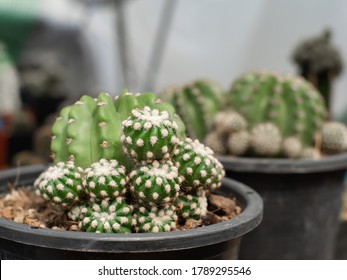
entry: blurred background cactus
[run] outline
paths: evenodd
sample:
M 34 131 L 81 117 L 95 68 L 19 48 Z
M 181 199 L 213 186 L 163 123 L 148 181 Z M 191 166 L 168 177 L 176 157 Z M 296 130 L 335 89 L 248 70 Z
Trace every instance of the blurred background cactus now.
M 283 137 L 292 136 L 296 136 L 305 145 L 311 145 L 314 139 L 315 133 L 320 127 L 327 116 L 326 108 L 323 100 L 318 91 L 309 83 L 297 76 L 279 74 L 274 72 L 264 71 L 258 71 L 254 72 L 249 72 L 244 74 L 233 82 L 231 89 L 228 94 L 230 105 L 233 109 L 244 116 L 250 128 L 260 123 L 270 122 L 277 126 Z
M 343 61 L 339 49 L 332 44 L 332 32 L 329 30 L 324 30 L 321 35 L 305 39 L 296 47 L 292 55 L 292 59 L 296 63 L 300 73 L 302 76 L 316 86 L 318 90 L 323 96 L 329 112 L 331 112 L 331 107 L 333 88 L 333 81 L 343 71 Z
M 21 108 L 21 102 L 19 88 L 20 90 L 20 84 L 18 72 L 12 60 L 7 52 L 7 48 L 4 43 L 0 42 L 0 155 L 0 169 L 7 165 L 8 157 L 8 151 L 9 147 L 8 138 L 9 130 L 14 129 L 12 121 Z M 25 122 L 25 119 L 21 121 Z
M 159 93 L 160 98 L 172 104 L 175 108 L 177 113 L 182 119 L 186 125 L 187 130 L 187 134 L 189 137 L 196 138 L 202 141 L 206 135 L 207 131 L 208 131 L 213 119 L 217 112 L 221 110 L 224 104 L 225 98 L 225 93 L 223 89 L 214 82 L 207 80 L 196 80 L 187 84 L 176 86 L 170 86 Z
M 341 123 L 329 122 L 326 106 L 322 97 L 316 88 L 309 82 L 303 78 L 298 76 L 266 71 L 251 71 L 243 74 L 233 82 L 230 90 L 227 95 L 228 99 L 228 109 L 222 111 L 217 114 L 209 131 L 204 141 L 219 154 L 229 154 L 235 156 L 276 157 L 299 158 L 318 158 L 324 155 L 339 153 L 347 149 L 345 137 L 346 127 Z
M 7 51 L 5 44 L 0 42 L 0 115 L 2 116 L 6 115 L 11 116 L 15 114 L 21 107 L 21 103 L 19 91 L 20 86 L 20 82 L 17 70 Z

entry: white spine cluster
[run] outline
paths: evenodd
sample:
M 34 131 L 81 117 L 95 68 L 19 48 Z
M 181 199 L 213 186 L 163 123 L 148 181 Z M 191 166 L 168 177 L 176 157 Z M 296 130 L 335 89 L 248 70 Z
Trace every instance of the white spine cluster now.
M 155 206 L 150 207 L 140 206 L 136 214 L 134 215 L 136 220 L 136 226 L 135 228 L 137 232 L 151 232 L 156 233 L 162 231 L 168 232 L 176 229 L 177 220 L 178 218 L 175 212 L 175 207 L 167 205 L 165 207 L 159 208 Z
M 105 232 L 117 232 L 130 233 L 131 231 L 133 221 L 132 216 L 132 206 L 126 204 L 122 197 L 117 197 L 114 201 L 110 202 L 108 200 L 104 200 L 98 203 L 92 203 L 87 207 L 82 208 L 81 211 L 84 215 L 84 217 L 80 223 L 81 227 L 90 231 L 98 233 Z
M 126 175 L 126 171 L 125 167 L 119 164 L 117 160 L 110 160 L 102 159 L 97 162 L 92 164 L 91 167 L 85 170 L 85 179 L 83 183 L 90 196 L 101 200 L 108 199 L 113 199 L 125 195 L 128 181 L 128 176 Z
M 157 205 L 168 203 L 172 201 L 177 197 L 180 190 L 180 184 L 182 180 L 178 173 L 178 168 L 174 165 L 172 161 L 168 160 L 160 162 L 156 160 L 152 162 L 144 162 L 136 169 L 129 173 L 130 182 L 130 190 L 141 203 L 147 203 Z
M 75 166 L 73 162 L 60 162 L 53 166 L 50 167 L 44 172 L 35 180 L 34 185 L 37 190 L 45 199 L 50 200 L 54 203 L 62 205 L 64 208 L 79 201 L 81 197 L 84 193 L 84 189 L 82 183 L 83 169 Z
M 120 138 L 123 145 L 123 152 L 128 155 L 135 161 L 147 160 L 166 159 L 170 158 L 170 153 L 179 141 L 177 134 L 178 126 L 176 122 L 171 120 L 168 111 L 160 111 L 157 109 L 152 109 L 147 106 L 141 109 L 133 109 L 131 116 L 122 122 L 122 129 L 123 133 Z
M 281 134 L 277 126 L 276 126 L 271 123 L 262 123 L 257 125 L 252 129 L 251 134 L 251 141 L 250 143 L 252 148 L 256 154 L 264 156 L 272 156 L 279 152 L 281 148 L 282 138 Z

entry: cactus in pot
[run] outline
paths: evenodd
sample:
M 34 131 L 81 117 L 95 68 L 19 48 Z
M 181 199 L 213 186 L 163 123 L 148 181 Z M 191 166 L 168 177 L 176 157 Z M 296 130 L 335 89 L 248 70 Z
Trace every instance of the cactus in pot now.
M 292 54 L 292 60 L 297 64 L 300 74 L 314 85 L 315 85 L 324 98 L 327 108 L 331 112 L 332 93 L 333 89 L 332 85 L 335 78 L 340 75 L 343 69 L 343 64 L 342 57 L 339 50 L 331 42 L 332 32 L 329 30 L 324 30 L 320 35 L 311 37 L 304 40 L 297 45 Z
M 332 121 L 325 123 L 322 127 L 319 134 L 320 140 L 321 149 L 324 154 L 334 154 L 342 152 L 347 150 L 347 127 L 342 123 L 340 123 L 335 121 Z
M 224 140 L 218 145 L 226 147 L 225 153 L 237 156 L 286 157 L 299 158 L 304 148 L 313 146 L 318 132 L 327 118 L 327 111 L 322 97 L 313 86 L 302 78 L 291 75 L 284 75 L 268 71 L 252 71 L 244 74 L 234 81 L 228 94 L 229 108 L 221 113 L 215 118 L 211 129 L 206 140 L 207 144 L 211 134 L 216 133 L 215 139 Z M 295 142 L 299 151 L 292 151 L 289 146 Z M 234 126 L 238 129 L 230 129 Z
M 328 121 L 328 113 L 323 99 L 319 92 L 307 81 L 300 77 L 288 74 L 284 75 L 268 71 L 253 71 L 242 75 L 234 81 L 228 94 L 229 100 L 229 108 L 218 113 L 205 140 L 206 144 L 223 154 L 236 156 L 276 157 L 315 159 L 325 155 L 338 153 L 347 149 L 346 134 L 347 128 L 341 123 Z
M 185 126 L 171 105 L 159 101 L 154 94 L 148 93 L 134 95 L 127 92 L 123 92 L 114 100 L 104 92 L 95 99 L 84 95 L 76 104 L 66 107 L 62 110 L 59 118 L 52 128 L 54 135 L 52 142 L 52 149 L 55 155 L 55 165 L 40 175 L 34 185 L 40 194 L 47 199 L 64 206 L 70 219 L 79 223 L 80 229 L 84 231 L 102 233 L 158 232 L 176 230 L 179 224 L 191 220 L 200 220 L 207 214 L 207 194 L 220 187 L 224 172 L 223 166 L 214 156 L 212 150 L 195 140 L 185 137 Z M 61 199 L 56 198 L 58 193 L 65 189 L 68 184 L 71 189 L 80 191 L 72 197 L 64 192 Z M 58 169 L 65 177 L 63 182 L 60 176 L 52 176 L 52 170 Z M 71 172 L 75 177 L 71 179 Z
M 260 123 L 269 122 L 277 126 L 281 133 L 282 137 L 295 136 L 306 146 L 313 143 L 316 131 L 320 128 L 327 117 L 327 112 L 324 101 L 319 93 L 311 84 L 300 77 L 292 75 L 284 75 L 273 72 L 265 71 L 257 71 L 244 74 L 234 81 L 231 89 L 228 95 L 231 106 L 233 109 L 244 116 L 250 128 Z

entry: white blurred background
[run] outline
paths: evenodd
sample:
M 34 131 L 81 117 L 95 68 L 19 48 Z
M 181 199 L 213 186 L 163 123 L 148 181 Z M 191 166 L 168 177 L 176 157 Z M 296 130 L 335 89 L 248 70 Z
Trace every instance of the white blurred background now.
M 95 68 L 96 81 L 91 92 L 105 91 L 115 93 L 125 86 L 133 91 L 151 90 L 156 91 L 170 84 L 184 83 L 196 78 L 205 77 L 215 80 L 227 89 L 235 78 L 244 71 L 263 68 L 286 72 L 297 73 L 296 67 L 291 60 L 292 51 L 302 39 L 318 35 L 328 27 L 332 32 L 332 44 L 338 48 L 345 62 L 347 58 L 347 1 L 341 0 L 250 0 L 246 1 L 222 0 L 126 0 L 121 10 L 124 16 L 127 60 L 126 81 L 122 69 L 122 61 L 119 55 L 121 49 L 116 23 L 117 15 L 111 5 L 101 0 L 45 0 L 41 7 L 41 14 L 50 19 L 78 25 L 82 28 Z M 343 72 L 334 82 L 333 112 L 336 117 L 347 109 L 347 70 Z M 162 21 L 165 5 L 171 9 L 172 20 L 167 25 L 167 31 L 162 39 L 162 56 L 158 52 L 156 64 L 158 70 L 150 80 L 152 50 L 155 46 L 157 32 Z
M 168 85 L 184 83 L 196 78 L 209 78 L 221 84 L 225 89 L 229 88 L 232 81 L 244 71 L 263 68 L 286 72 L 297 73 L 297 69 L 290 57 L 294 49 L 301 40 L 321 34 L 328 27 L 332 33 L 332 44 L 338 48 L 344 60 L 347 60 L 347 0 L 251 0 L 245 1 L 227 0 L 7 0 L 0 0 L 0 7 L 15 5 L 23 7 L 23 3 L 28 4 L 38 1 L 38 17 L 52 25 L 72 27 L 78 36 L 74 39 L 57 36 L 57 46 L 62 42 L 83 46 L 83 56 L 74 58 L 87 60 L 85 64 L 70 67 L 67 71 L 80 72 L 77 78 L 71 73 L 67 77 L 70 94 L 77 97 L 86 93 L 95 95 L 100 91 L 106 91 L 114 95 L 125 86 L 132 91 L 152 90 L 157 91 Z M 347 108 L 347 70 L 335 79 L 333 86 L 334 97 L 333 102 L 333 115 L 339 117 Z M 161 27 L 161 37 L 157 37 Z M 74 79 L 80 80 L 74 84 Z

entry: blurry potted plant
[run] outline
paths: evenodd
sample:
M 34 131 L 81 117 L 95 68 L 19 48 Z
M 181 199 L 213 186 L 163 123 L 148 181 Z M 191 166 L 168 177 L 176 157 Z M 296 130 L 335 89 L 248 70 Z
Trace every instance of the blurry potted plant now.
M 170 86 L 166 88 L 159 93 L 160 98 L 170 103 L 175 107 L 176 111 L 185 123 L 187 130 L 187 135 L 191 137 L 196 138 L 201 141 L 204 139 L 210 127 L 215 116 L 224 106 L 226 96 L 224 90 L 216 83 L 210 80 L 204 79 L 198 79 L 182 85 Z
M 19 80 L 17 71 L 14 64 L 9 55 L 6 46 L 0 42 L 0 148 L 1 152 L 0 159 L 0 168 L 6 167 L 8 163 L 8 150 L 10 145 L 9 140 L 14 121 L 13 120 L 20 112 L 21 108 L 21 104 L 19 86 Z
M 324 98 L 329 112 L 331 111 L 332 93 L 332 82 L 341 72 L 343 68 L 342 58 L 338 49 L 331 44 L 331 32 L 327 30 L 320 35 L 302 41 L 295 49 L 292 55 L 292 59 L 297 65 L 301 75 L 315 85 Z
M 223 167 L 210 149 L 198 141 L 185 136 L 185 126 L 170 104 L 160 102 L 153 93 L 133 95 L 124 90 L 114 101 L 108 94 L 102 93 L 96 98 L 84 96 L 74 104 L 64 108 L 52 128 L 53 137 L 51 147 L 54 158 L 54 165 L 47 167 L 28 167 L 20 172 L 21 183 L 34 185 L 39 198 L 47 200 L 61 214 L 59 219 L 51 218 L 55 222 L 65 217 L 65 223 L 72 224 L 75 231 L 44 229 L 36 210 L 31 209 L 25 218 L 30 225 L 0 219 L 0 245 L 2 258 L 81 258 L 102 259 L 107 258 L 124 259 L 128 258 L 145 259 L 157 258 L 176 259 L 199 258 L 237 258 L 240 237 L 257 226 L 262 219 L 262 200 L 253 190 L 232 180 L 222 179 L 225 173 Z M 15 179 L 16 170 L 2 172 L 0 179 L 3 193 L 7 181 Z M 218 192 L 226 196 L 234 195 L 243 210 L 236 214 L 240 208 L 231 200 L 211 193 Z M 224 218 L 219 218 L 213 213 L 224 209 Z M 13 200 L 18 194 L 7 194 L 5 201 Z M 216 200 L 214 210 L 209 209 L 208 201 Z M 214 220 L 220 222 L 209 225 Z M 230 218 L 237 214 L 237 219 Z
M 328 259 L 332 258 L 344 183 L 344 174 L 347 167 L 347 128 L 341 123 L 328 121 L 325 103 L 319 92 L 308 82 L 300 77 L 265 71 L 248 72 L 235 80 L 228 95 L 230 105 L 228 110 L 218 113 L 209 133 L 205 139 L 205 143 L 220 154 L 219 159 L 225 167 L 227 176 L 248 184 L 258 191 L 264 200 L 264 221 L 260 227 L 245 237 L 245 246 L 241 247 L 240 257 L 247 259 Z

